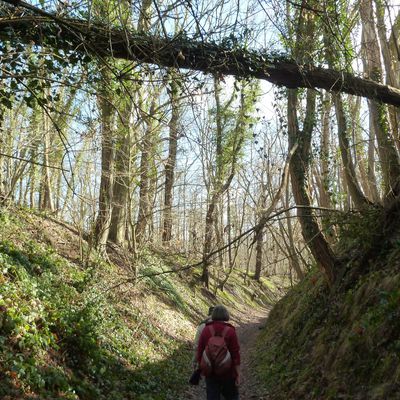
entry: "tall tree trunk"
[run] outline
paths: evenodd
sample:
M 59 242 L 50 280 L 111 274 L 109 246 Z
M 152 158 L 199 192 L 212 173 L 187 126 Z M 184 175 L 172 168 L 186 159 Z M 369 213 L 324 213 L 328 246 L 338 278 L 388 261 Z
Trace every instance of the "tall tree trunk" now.
M 209 258 L 212 248 L 212 242 L 214 235 L 213 236 L 214 218 L 214 213 L 217 201 L 216 196 L 217 195 L 213 195 L 209 204 L 207 208 L 205 223 L 205 235 L 203 249 L 202 272 L 202 282 L 204 283 L 205 287 L 209 288 L 209 269 L 211 262 Z
M 146 131 L 140 144 L 141 156 L 139 171 L 140 176 L 139 189 L 139 207 L 135 233 L 137 244 L 143 243 L 148 225 L 151 217 L 152 200 L 151 195 L 151 171 L 153 166 L 154 148 L 156 129 L 153 117 L 156 105 L 154 99 L 151 104 L 148 118 Z
M 399 77 L 396 75 L 394 65 L 395 58 L 398 58 L 398 54 L 392 55 L 388 39 L 386 35 L 385 10 L 385 3 L 381 0 L 374 0 L 376 8 L 377 24 L 377 28 L 379 39 L 381 52 L 384 63 L 386 75 L 386 84 L 398 88 L 399 86 Z M 399 129 L 400 111 L 397 107 L 389 106 L 388 109 L 391 128 L 397 149 L 399 152 L 400 150 Z
M 154 243 L 155 236 L 154 231 L 155 233 L 155 216 L 159 214 L 152 211 L 156 209 L 157 194 L 158 180 L 157 155 L 158 154 L 157 145 L 158 139 L 155 135 L 153 144 L 153 148 L 150 168 L 149 193 L 148 197 L 150 206 L 150 211 L 148 215 L 148 228 L 149 240 Z M 154 133 L 158 134 L 158 130 Z
M 50 141 L 50 135 L 49 118 L 44 112 L 43 114 L 43 161 L 41 182 L 40 199 L 40 210 L 46 210 L 52 212 L 54 211 L 52 187 L 49 164 L 49 154 L 51 150 Z
M 2 133 L 0 136 L 0 205 L 4 199 L 5 194 L 4 179 L 5 179 L 4 172 L 5 165 L 4 162 L 4 158 L 2 154 L 1 153 L 5 153 L 4 145 L 5 139 L 4 141 L 4 136 Z M 0 132 L 4 132 L 4 108 L 1 104 L 0 107 Z
M 174 181 L 175 167 L 177 155 L 178 135 L 179 118 L 180 114 L 178 98 L 178 87 L 175 80 L 177 78 L 176 73 L 172 73 L 170 92 L 171 112 L 171 117 L 169 123 L 169 133 L 168 152 L 168 156 L 165 168 L 165 184 L 164 201 L 163 224 L 162 241 L 165 243 L 170 241 L 172 237 L 172 194 Z
M 368 200 L 376 204 L 380 202 L 376 186 L 376 180 L 373 186 L 368 177 L 368 149 L 370 144 L 368 140 L 368 146 L 365 145 L 365 140 L 363 140 L 363 134 L 360 120 L 361 98 L 359 97 L 353 97 L 349 99 L 350 116 L 353 116 L 349 120 L 351 127 L 355 152 L 355 168 L 358 169 L 360 176 L 360 184 Z M 374 143 L 374 136 L 372 133 L 372 146 Z
M 382 172 L 384 188 L 384 197 L 388 200 L 396 196 L 400 193 L 400 186 L 399 182 L 400 176 L 400 165 L 398 156 L 392 135 L 390 131 L 386 106 L 371 99 L 368 103 L 378 145 L 378 151 Z M 368 77 L 372 80 L 380 83 L 382 79 L 382 70 L 380 52 L 378 44 L 378 39 L 374 23 L 374 15 L 373 11 L 372 0 L 360 0 L 360 12 L 362 23 L 362 44 L 364 69 Z
M 298 147 L 293 156 L 290 166 L 290 173 L 294 198 L 297 205 L 302 207 L 298 209 L 297 213 L 301 224 L 303 236 L 313 255 L 317 263 L 327 276 L 328 282 L 333 283 L 336 275 L 336 258 L 333 252 L 320 229 L 311 209 L 306 208 L 311 206 L 310 196 L 307 192 L 307 175 L 310 163 L 310 153 L 311 137 L 315 122 L 315 99 L 316 95 L 314 91 L 308 89 L 307 96 L 307 100 L 306 113 L 303 125 L 303 130 L 299 129 L 297 117 L 297 90 L 289 89 L 288 94 L 288 128 L 289 150 L 297 144 Z
M 264 233 L 264 229 L 263 228 L 259 230 L 258 231 L 256 237 L 256 253 L 255 268 L 254 279 L 259 282 L 261 275 L 262 266 L 263 258 L 263 253 Z
M 211 264 L 211 261 L 209 257 L 213 247 L 214 232 L 216 213 L 217 205 L 225 191 L 228 189 L 233 178 L 233 175 L 230 175 L 228 179 L 225 183 L 222 188 L 216 189 L 212 195 L 207 209 L 205 225 L 205 235 L 203 249 L 203 262 L 202 277 L 202 281 L 207 288 L 209 287 L 209 268 Z
M 360 209 L 369 204 L 367 199 L 362 192 L 358 182 L 352 157 L 349 140 L 349 127 L 345 110 L 343 99 L 340 93 L 334 93 L 332 96 L 335 109 L 338 133 L 340 153 L 343 165 L 344 178 L 344 182 L 347 187 L 350 197 L 356 208 Z M 325 24 L 324 41 L 329 68 L 333 68 L 347 63 L 341 57 L 337 55 L 337 46 L 335 41 L 333 38 L 334 31 L 332 32 Z M 340 30 L 341 26 L 340 25 L 335 29 Z
M 375 131 L 376 129 L 372 113 L 369 113 L 369 127 L 368 138 L 369 136 L 368 145 L 368 153 L 367 172 L 368 182 L 370 189 L 372 198 L 375 203 L 381 202 L 381 198 L 378 189 L 377 180 L 375 171 L 376 161 L 375 163 L 376 153 L 375 151 L 376 137 Z
M 304 278 L 304 273 L 301 267 L 298 257 L 298 252 L 295 244 L 293 232 L 292 218 L 291 217 L 290 211 L 286 211 L 287 230 L 289 243 L 290 262 L 291 266 L 295 271 L 296 274 L 299 281 Z M 289 189 L 288 186 L 286 190 L 285 205 L 286 209 L 290 208 L 289 207 Z
M 29 174 L 29 205 L 32 210 L 36 207 L 36 200 L 35 196 L 36 192 L 37 174 L 37 167 L 34 163 L 37 159 L 37 148 L 36 146 L 32 146 L 32 148 L 30 152 L 30 159 L 34 162 L 30 165 Z
M 331 201 L 329 193 L 329 190 L 331 186 L 330 177 L 330 168 L 329 164 L 330 154 L 330 116 L 331 104 L 330 95 L 326 94 L 323 100 L 322 111 L 322 127 L 320 147 L 321 149 L 320 159 L 321 169 L 321 175 L 319 185 L 320 199 L 320 203 L 322 207 L 330 208 L 331 204 Z
M 340 94 L 334 94 L 333 96 L 335 107 L 338 130 L 339 144 L 344 171 L 345 180 L 352 200 L 357 208 L 361 209 L 368 205 L 369 202 L 362 192 L 359 185 L 356 175 L 349 144 L 348 133 L 348 126 L 341 96 Z
M 212 191 L 206 213 L 205 228 L 205 234 L 203 248 L 203 257 L 202 280 L 205 286 L 209 289 L 209 269 L 211 262 L 209 258 L 212 248 L 212 242 L 214 237 L 213 233 L 215 218 L 215 212 L 217 204 L 222 194 L 221 189 L 221 185 L 222 175 L 221 177 L 222 167 L 221 163 L 222 159 L 222 137 L 223 133 L 222 120 L 222 109 L 220 96 L 221 88 L 218 78 L 214 78 L 214 94 L 216 105 L 216 130 L 215 134 L 216 150 L 215 159 L 216 157 L 216 166 L 214 182 L 211 186 Z
M 263 257 L 264 228 L 264 226 L 259 227 L 261 228 L 255 231 L 256 252 L 255 261 L 255 267 L 254 280 L 259 281 L 261 276 Z M 258 219 L 261 219 L 265 210 L 266 203 L 267 197 L 265 192 L 266 190 L 266 186 L 263 181 L 264 174 L 262 173 L 261 181 L 259 190 L 260 194 L 258 205 L 259 210 L 257 214 L 259 214 Z M 270 174 L 268 174 L 268 178 L 270 179 Z
M 103 84 L 105 89 L 101 90 L 98 100 L 101 118 L 101 177 L 99 197 L 98 212 L 95 227 L 95 246 L 102 252 L 106 252 L 106 245 L 108 238 L 111 220 L 112 210 L 114 171 L 114 156 L 113 133 L 112 126 L 113 108 L 107 87 L 109 80 L 107 74 L 105 74 Z
M 203 248 L 203 265 L 202 280 L 207 288 L 209 284 L 209 271 L 210 261 L 209 256 L 212 248 L 213 232 L 213 225 L 215 221 L 217 204 L 219 203 L 224 193 L 228 190 L 235 175 L 239 156 L 245 139 L 244 129 L 247 112 L 251 112 L 249 106 L 246 102 L 247 98 L 242 87 L 240 99 L 240 109 L 234 121 L 234 127 L 231 136 L 230 151 L 228 154 L 223 146 L 224 136 L 224 131 L 223 120 L 234 96 L 222 106 L 220 94 L 221 90 L 219 78 L 214 76 L 214 93 L 216 104 L 215 163 L 215 171 L 211 186 L 211 194 L 209 193 L 210 201 L 208 205 L 206 217 L 204 245 Z M 251 102 L 251 108 L 255 102 Z
M 119 129 L 117 129 L 118 138 L 116 143 L 115 160 L 115 167 L 113 193 L 113 201 L 112 212 L 109 235 L 109 239 L 115 243 L 123 246 L 126 242 L 127 219 L 131 172 L 131 149 L 132 145 L 130 124 L 132 112 L 132 103 L 129 97 L 124 99 L 122 107 L 120 111 L 120 120 L 118 121 Z

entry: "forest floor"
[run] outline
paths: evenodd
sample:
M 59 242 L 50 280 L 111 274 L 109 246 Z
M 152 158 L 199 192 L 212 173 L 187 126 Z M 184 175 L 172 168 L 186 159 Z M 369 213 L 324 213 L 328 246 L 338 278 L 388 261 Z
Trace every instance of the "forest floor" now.
M 256 342 L 261 330 L 265 324 L 268 315 L 269 309 L 258 309 L 256 310 L 249 308 L 244 309 L 244 310 L 233 312 L 232 322 L 236 327 L 241 349 L 241 384 L 239 390 L 241 400 L 262 399 L 267 399 L 262 392 L 262 386 L 257 381 L 256 373 L 254 373 L 256 360 Z M 181 400 L 206 400 L 205 380 L 203 378 L 198 386 L 191 387 Z

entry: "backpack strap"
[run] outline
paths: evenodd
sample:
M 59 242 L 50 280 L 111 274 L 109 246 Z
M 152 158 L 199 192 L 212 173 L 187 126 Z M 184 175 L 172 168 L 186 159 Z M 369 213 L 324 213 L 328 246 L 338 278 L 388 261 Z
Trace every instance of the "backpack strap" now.
M 225 326 L 221 334 L 217 335 L 223 337 L 224 339 L 229 329 L 229 326 Z M 216 336 L 216 332 L 214 326 L 212 325 L 208 325 L 211 335 L 212 336 Z
M 224 339 L 229 329 L 229 326 L 225 326 L 225 327 L 222 332 L 221 336 L 222 336 Z
M 209 329 L 211 334 L 211 336 L 215 336 L 215 328 L 211 325 L 209 325 Z

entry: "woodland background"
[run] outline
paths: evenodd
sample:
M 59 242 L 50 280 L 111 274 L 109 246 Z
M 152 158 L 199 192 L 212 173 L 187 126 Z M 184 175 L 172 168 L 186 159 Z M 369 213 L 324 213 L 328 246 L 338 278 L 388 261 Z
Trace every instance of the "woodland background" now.
M 185 388 L 195 328 L 211 304 L 224 303 L 231 311 L 244 347 L 246 384 L 241 393 L 266 399 L 398 399 L 400 375 L 400 236 L 398 222 L 400 216 L 399 63 L 399 5 L 389 0 L 271 0 L 267 1 L 195 0 L 50 0 L 1 0 L 0 11 L 0 397 L 7 399 L 109 399 L 162 400 L 198 398 Z M 257 342 L 259 319 L 275 304 Z
M 261 274 L 289 274 L 293 281 L 300 279 L 316 259 L 332 282 L 335 278 L 335 256 L 332 249 L 342 228 L 336 217 L 372 205 L 379 205 L 396 196 L 399 174 L 398 110 L 374 100 L 321 90 L 279 88 L 253 78 L 251 69 L 237 78 L 224 75 L 224 53 L 258 55 L 265 65 L 280 62 L 331 69 L 365 77 L 375 82 L 398 87 L 398 7 L 382 0 L 303 2 L 214 2 L 209 4 L 185 2 L 170 3 L 113 1 L 67 2 L 1 2 L 2 68 L 1 101 L 0 190 L 3 202 L 40 210 L 69 222 L 84 235 L 90 235 L 92 245 L 104 252 L 107 240 L 128 250 L 134 272 L 135 259 L 147 244 L 203 259 L 203 280 L 208 286 L 210 269 L 221 286 L 233 268 L 254 272 L 257 280 Z M 97 43 L 70 24 L 78 22 L 88 28 L 92 26 L 112 41 L 113 30 L 125 35 L 125 47 L 129 53 L 131 36 L 153 44 L 166 39 L 177 53 L 174 69 L 125 59 L 111 48 L 101 52 Z M 208 54 L 207 42 L 220 52 L 221 64 L 206 74 L 179 68 L 179 63 L 187 58 L 179 47 L 191 43 L 204 48 L 203 54 Z M 290 158 L 291 187 L 287 183 L 286 161 Z M 157 63 L 158 52 L 145 55 Z M 270 212 L 279 213 L 275 218 L 268 219 Z

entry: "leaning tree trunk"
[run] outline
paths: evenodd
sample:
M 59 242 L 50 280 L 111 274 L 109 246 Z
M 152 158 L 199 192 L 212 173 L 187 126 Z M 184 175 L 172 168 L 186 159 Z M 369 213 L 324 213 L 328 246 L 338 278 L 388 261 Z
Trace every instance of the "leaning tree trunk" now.
M 336 274 L 336 258 L 326 239 L 320 229 L 311 209 L 306 207 L 311 207 L 311 201 L 307 189 L 307 175 L 310 163 L 310 153 L 311 137 L 315 122 L 315 91 L 308 89 L 307 96 L 307 105 L 305 118 L 303 126 L 303 131 L 299 129 L 297 117 L 297 109 L 298 107 L 296 90 L 288 90 L 288 128 L 289 150 L 297 144 L 298 147 L 294 154 L 290 164 L 290 172 L 293 194 L 297 205 L 301 206 L 297 211 L 302 229 L 303 236 L 309 247 L 311 252 L 320 268 L 324 271 L 330 284 L 334 282 Z
M 155 64 L 167 67 L 177 67 L 224 75 L 234 75 L 240 77 L 252 77 L 269 81 L 274 84 L 291 88 L 319 88 L 331 91 L 343 92 L 378 100 L 388 104 L 400 106 L 400 90 L 358 77 L 346 72 L 317 67 L 308 62 L 302 65 L 296 60 L 274 54 L 251 52 L 247 49 L 235 49 L 203 41 L 189 41 L 186 37 L 163 38 L 142 34 L 130 33 L 125 29 L 113 29 L 106 25 L 91 23 L 93 21 L 61 18 L 38 8 L 29 6 L 36 11 L 35 15 L 23 17 L 7 18 L 0 22 L 0 38 L 9 38 L 10 31 L 25 43 L 34 43 L 41 46 L 47 45 L 54 46 L 54 38 L 57 37 L 57 47 L 68 51 L 83 52 L 94 57 L 112 57 Z M 20 9 L 24 7 L 24 3 L 14 0 L 2 0 Z M 313 16 L 309 20 L 316 20 Z M 309 51 L 310 56 L 314 52 Z

